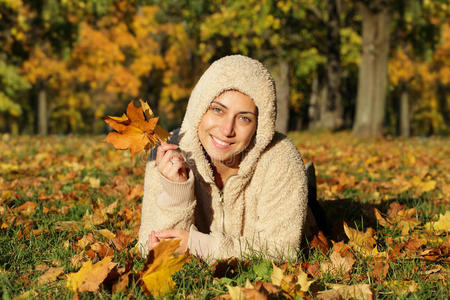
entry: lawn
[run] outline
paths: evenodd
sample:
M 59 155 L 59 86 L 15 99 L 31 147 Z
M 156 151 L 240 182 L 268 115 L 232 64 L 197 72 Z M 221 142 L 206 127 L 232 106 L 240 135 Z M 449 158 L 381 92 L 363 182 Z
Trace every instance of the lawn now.
M 242 260 L 233 259 L 209 265 L 194 257 L 188 257 L 182 269 L 172 276 L 176 286 L 163 297 L 172 298 L 210 299 L 214 297 L 237 300 L 240 296 L 291 299 L 312 298 L 329 299 L 338 298 L 445 299 L 449 297 L 449 256 L 450 138 L 411 138 L 355 139 L 348 133 L 296 132 L 289 135 L 302 153 L 305 162 L 313 161 L 316 166 L 318 197 L 326 212 L 331 231 L 328 239 L 319 233 L 307 240 L 296 261 L 284 262 L 266 260 L 256 253 Z M 74 136 L 53 136 L 46 138 L 30 136 L 12 136 L 4 134 L 0 138 L 0 287 L 3 299 L 21 298 L 82 299 L 145 299 L 149 294 L 141 277 L 149 263 L 137 254 L 135 247 L 139 226 L 145 162 L 144 154 L 131 157 L 127 151 L 116 151 L 100 137 Z M 67 277 L 85 267 L 85 261 L 104 261 L 110 259 L 109 267 L 90 288 L 93 292 L 75 292 L 67 286 Z

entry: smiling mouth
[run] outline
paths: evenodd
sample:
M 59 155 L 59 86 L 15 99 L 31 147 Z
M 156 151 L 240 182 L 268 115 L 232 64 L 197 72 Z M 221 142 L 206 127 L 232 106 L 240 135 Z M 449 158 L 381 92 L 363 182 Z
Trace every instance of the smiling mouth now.
M 233 144 L 232 143 L 228 143 L 221 140 L 211 135 L 211 138 L 216 147 L 224 149 L 229 147 Z

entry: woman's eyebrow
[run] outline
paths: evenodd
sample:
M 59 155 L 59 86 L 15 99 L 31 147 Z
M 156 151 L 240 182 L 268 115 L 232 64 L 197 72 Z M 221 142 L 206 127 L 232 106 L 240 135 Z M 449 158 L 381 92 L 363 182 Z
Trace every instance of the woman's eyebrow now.
M 214 100 L 210 103 L 213 104 L 217 104 L 221 106 L 226 109 L 228 109 L 226 108 L 228 107 L 223 104 L 215 100 Z
M 221 106 L 226 109 L 227 109 L 229 108 L 225 105 L 215 100 L 210 103 L 212 104 L 216 104 Z M 247 111 L 242 111 L 238 113 L 243 114 L 252 114 L 256 116 L 257 116 L 257 114 L 253 112 Z

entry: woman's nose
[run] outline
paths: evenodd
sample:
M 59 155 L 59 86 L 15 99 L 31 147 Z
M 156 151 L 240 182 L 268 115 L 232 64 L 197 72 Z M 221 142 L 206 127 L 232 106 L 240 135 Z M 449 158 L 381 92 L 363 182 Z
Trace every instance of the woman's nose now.
M 224 118 L 222 121 L 221 128 L 222 134 L 225 136 L 230 137 L 228 136 L 233 136 L 235 132 L 234 131 L 234 118 Z

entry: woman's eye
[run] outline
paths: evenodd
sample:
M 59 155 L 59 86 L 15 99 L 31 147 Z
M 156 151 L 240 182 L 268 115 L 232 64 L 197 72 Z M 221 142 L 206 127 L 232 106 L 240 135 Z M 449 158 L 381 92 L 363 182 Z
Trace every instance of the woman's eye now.
M 240 119 L 248 123 L 252 122 L 251 121 L 251 119 L 245 116 L 241 116 Z
M 218 107 L 211 107 L 211 111 L 212 110 L 217 113 L 222 113 L 222 109 Z

